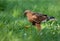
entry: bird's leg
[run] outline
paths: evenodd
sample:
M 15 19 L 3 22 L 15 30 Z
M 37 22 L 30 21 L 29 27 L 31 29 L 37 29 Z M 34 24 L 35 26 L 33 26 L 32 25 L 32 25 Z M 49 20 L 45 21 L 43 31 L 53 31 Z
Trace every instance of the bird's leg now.
M 41 30 L 41 25 L 37 23 L 35 23 L 36 26 L 39 31 Z
M 32 25 L 35 25 L 35 22 L 33 20 Z

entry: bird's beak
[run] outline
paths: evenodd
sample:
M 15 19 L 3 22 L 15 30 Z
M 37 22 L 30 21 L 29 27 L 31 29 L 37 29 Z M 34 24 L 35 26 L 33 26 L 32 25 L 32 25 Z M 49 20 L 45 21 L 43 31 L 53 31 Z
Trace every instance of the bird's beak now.
M 24 12 L 24 16 L 26 16 L 27 12 Z

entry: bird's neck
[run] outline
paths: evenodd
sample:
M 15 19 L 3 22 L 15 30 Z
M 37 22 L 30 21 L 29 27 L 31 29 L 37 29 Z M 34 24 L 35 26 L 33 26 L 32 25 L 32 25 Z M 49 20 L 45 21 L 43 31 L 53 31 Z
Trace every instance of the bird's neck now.
M 27 15 L 28 18 L 31 18 L 32 16 L 31 12 L 30 14 L 29 12 Z

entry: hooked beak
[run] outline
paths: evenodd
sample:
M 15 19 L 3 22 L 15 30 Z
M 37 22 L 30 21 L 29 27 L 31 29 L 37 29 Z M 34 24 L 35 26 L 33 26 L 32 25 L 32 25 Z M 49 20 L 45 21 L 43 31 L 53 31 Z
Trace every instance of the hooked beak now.
M 24 12 L 24 16 L 26 16 L 27 12 Z

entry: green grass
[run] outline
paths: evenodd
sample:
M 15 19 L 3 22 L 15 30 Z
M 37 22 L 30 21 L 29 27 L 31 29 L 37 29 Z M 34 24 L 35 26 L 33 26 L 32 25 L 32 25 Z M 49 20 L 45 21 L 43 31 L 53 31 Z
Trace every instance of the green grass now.
M 0 0 L 0 41 L 60 41 L 60 0 Z M 33 26 L 27 19 L 25 15 L 24 17 L 24 12 L 27 8 L 28 9 L 35 12 L 40 12 L 44 14 L 47 14 L 49 16 L 53 16 L 58 20 L 53 22 L 49 21 L 45 23 L 43 23 L 41 24 L 42 28 L 41 31 L 37 32 L 39 31 L 34 27 L 36 26 Z

